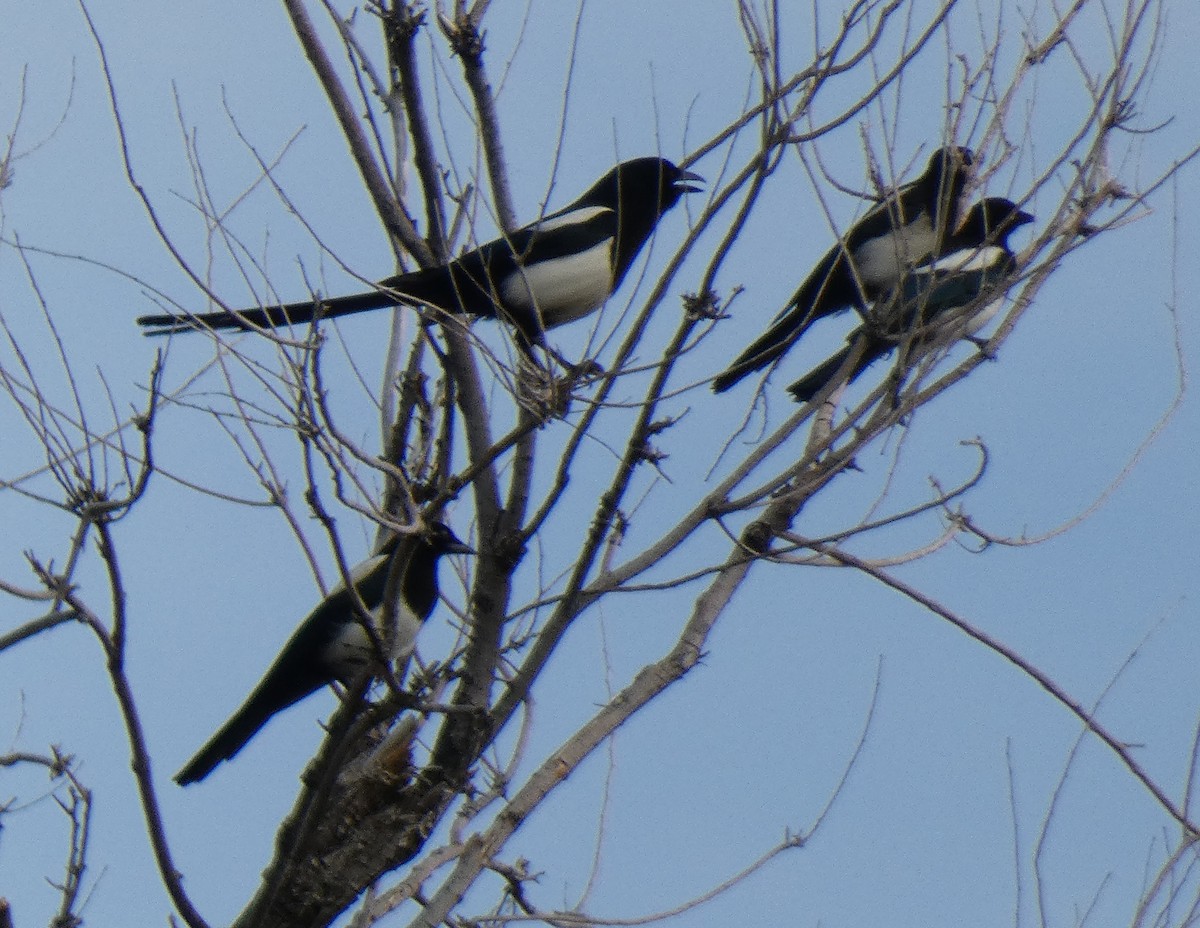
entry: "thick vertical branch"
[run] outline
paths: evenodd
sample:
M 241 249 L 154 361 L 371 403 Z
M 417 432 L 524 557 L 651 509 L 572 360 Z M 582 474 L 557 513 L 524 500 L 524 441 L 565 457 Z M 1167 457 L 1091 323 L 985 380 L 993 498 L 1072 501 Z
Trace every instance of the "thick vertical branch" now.
M 442 184 L 429 121 L 426 114 L 416 59 L 416 38 L 424 22 L 425 13 L 409 3 L 403 2 L 384 12 L 385 35 L 390 56 L 398 76 L 399 95 L 413 148 L 414 162 L 420 179 L 425 202 L 427 227 L 426 241 L 438 262 L 447 260 L 450 243 L 446 241 L 446 226 L 442 200 Z
M 284 0 L 284 4 L 301 45 L 317 76 L 334 112 L 368 192 L 385 227 L 418 262 L 426 266 L 436 263 L 436 259 L 418 233 L 410 217 L 405 213 L 395 197 L 386 177 L 370 154 L 370 144 L 351 102 L 301 0 Z
M 443 29 L 455 52 L 462 61 L 464 76 L 471 93 L 479 125 L 479 136 L 483 149 L 494 203 L 500 227 L 507 234 L 515 230 L 519 224 L 511 195 L 498 114 L 491 86 L 486 73 L 483 57 L 485 47 L 477 22 L 464 15 L 452 23 L 443 20 Z
M 462 682 L 454 696 L 453 703 L 476 711 L 449 716 L 433 753 L 433 765 L 443 769 L 465 771 L 492 735 L 483 715 L 490 703 L 505 619 L 511 597 L 513 573 L 522 556 L 520 529 L 525 507 L 515 503 L 527 497 L 537 433 L 530 428 L 517 442 L 516 460 L 524 465 L 514 467 L 507 497 L 509 504 L 501 510 L 499 502 L 477 510 L 482 545 L 472 592 L 469 642 L 462 669 Z M 511 234 L 519 225 L 511 196 L 498 115 L 483 59 L 484 45 L 477 21 L 462 13 L 452 23 L 443 17 L 440 25 L 463 65 L 464 77 L 472 95 L 498 223 L 505 234 Z

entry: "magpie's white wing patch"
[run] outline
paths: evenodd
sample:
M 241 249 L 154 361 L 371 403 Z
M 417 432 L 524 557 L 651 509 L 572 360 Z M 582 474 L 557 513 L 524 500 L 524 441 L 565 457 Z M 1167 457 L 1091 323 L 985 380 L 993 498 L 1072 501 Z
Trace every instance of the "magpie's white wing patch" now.
M 613 212 L 610 208 L 602 206 L 590 206 L 573 209 L 569 209 L 559 213 L 549 215 L 531 227 L 539 233 L 543 233 L 569 225 L 584 224 L 606 213 Z
M 973 249 L 969 248 L 956 251 L 923 265 L 915 270 L 922 272 L 949 273 L 954 272 L 968 272 L 985 270 L 1004 260 L 1008 253 L 1001 247 L 993 245 Z

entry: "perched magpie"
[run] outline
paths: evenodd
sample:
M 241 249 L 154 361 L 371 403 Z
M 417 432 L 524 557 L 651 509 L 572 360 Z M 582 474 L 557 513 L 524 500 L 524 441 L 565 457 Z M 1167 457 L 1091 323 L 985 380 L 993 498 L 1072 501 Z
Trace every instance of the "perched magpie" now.
M 362 671 L 378 664 L 381 654 L 361 623 L 352 593 L 341 583 L 304 620 L 243 705 L 177 774 L 175 780 L 181 787 L 204 779 L 219 763 L 236 755 L 272 716 L 333 681 L 350 682 Z M 350 578 L 374 622 L 388 662 L 410 653 L 421 625 L 433 610 L 438 596 L 437 563 L 445 553 L 474 553 L 444 523 L 434 522 L 424 536 L 398 535 L 390 539 L 377 554 L 355 567 Z M 408 562 L 396 565 L 395 587 L 401 594 L 394 610 L 397 628 L 381 629 L 385 616 L 384 601 L 395 557 L 406 557 Z
M 974 335 L 996 316 L 1003 302 L 1005 283 L 1015 269 L 1015 258 L 1008 244 L 1009 233 L 1035 219 L 1005 198 L 989 197 L 970 207 L 961 228 L 947 238 L 942 253 L 934 260 L 910 271 L 890 296 L 876 304 L 873 318 L 849 335 L 846 346 L 787 389 L 798 402 L 809 401 L 840 373 L 846 382 L 853 381 L 875 361 L 902 344 L 909 349 L 924 349 Z M 994 299 L 980 300 L 984 294 L 994 294 Z
M 445 264 L 385 278 L 372 291 L 348 296 L 230 312 L 220 311 L 183 316 L 169 314 L 141 316 L 137 321 L 151 336 L 198 329 L 246 329 L 304 324 L 319 316 L 328 318 L 399 305 L 427 305 L 449 313 L 505 319 L 515 327 L 523 348 L 542 343 L 545 330 L 576 320 L 598 309 L 619 285 L 661 217 L 686 193 L 700 189 L 686 183 L 703 178 L 659 157 L 643 157 L 622 162 L 570 205 L 506 236 L 487 243 Z
M 750 374 L 764 368 L 788 351 L 815 320 L 853 306 L 865 310 L 865 303 L 891 290 L 909 268 L 942 251 L 945 238 L 955 226 L 960 213 L 961 201 L 973 160 L 972 151 L 961 147 L 942 147 L 933 154 L 923 175 L 890 195 L 860 219 L 818 263 L 768 329 L 712 381 L 713 392 L 724 392 Z

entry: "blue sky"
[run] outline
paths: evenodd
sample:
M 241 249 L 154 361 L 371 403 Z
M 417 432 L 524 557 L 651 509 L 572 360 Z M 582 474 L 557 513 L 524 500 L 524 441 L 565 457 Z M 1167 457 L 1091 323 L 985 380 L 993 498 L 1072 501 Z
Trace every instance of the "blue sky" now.
M 759 563 L 716 629 L 702 665 L 625 728 L 560 789 L 505 850 L 545 874 L 532 893 L 544 907 L 572 905 L 584 891 L 599 841 L 599 871 L 585 911 L 628 918 L 672 908 L 728 878 L 792 831 L 808 829 L 839 780 L 881 681 L 866 746 L 830 816 L 812 840 L 676 923 L 701 928 L 737 922 L 938 928 L 972 924 L 1037 924 L 1033 844 L 1080 732 L 1070 713 L 1007 662 L 869 578 L 848 570 Z M 1179 802 L 1196 722 L 1197 598 L 1200 416 L 1190 392 L 1148 448 L 1145 441 L 1177 396 L 1179 368 L 1194 366 L 1198 177 L 1193 167 L 1149 200 L 1145 216 L 1082 247 L 1054 274 L 999 355 L 871 449 L 796 524 L 809 537 L 852 523 L 888 487 L 891 508 L 928 498 L 930 474 L 949 484 L 972 473 L 977 457 L 962 440 L 985 440 L 991 466 L 964 505 L 982 527 L 1010 538 L 1047 534 L 1088 509 L 1142 452 L 1105 503 L 1072 529 L 1034 547 L 948 548 L 894 571 L 1036 664 L 1084 705 L 1093 704 L 1136 650 L 1098 715 Z M 232 918 L 252 892 L 334 697 L 323 692 L 275 720 L 235 762 L 186 792 L 168 778 L 242 699 L 318 593 L 312 573 L 286 524 L 267 508 L 235 507 L 162 478 L 117 532 L 131 611 L 130 665 L 172 845 L 198 908 L 215 925 Z M 106 382 L 121 413 L 141 404 L 154 350 L 132 319 L 154 309 L 142 281 L 195 309 L 201 299 L 157 239 L 125 176 L 95 51 L 75 4 L 6 4 L 0 46 L 0 126 L 11 132 L 26 82 L 11 185 L 0 193 L 0 312 L 54 398 L 70 396 L 15 241 L 21 243 L 96 421 L 107 422 Z M 231 203 L 259 174 L 228 115 L 269 158 L 294 140 L 276 176 L 326 247 L 367 279 L 391 272 L 391 253 L 281 8 L 223 2 L 171 8 L 114 2 L 92 11 L 112 65 L 135 171 L 177 246 L 232 304 L 249 292 L 196 213 L 184 134 L 193 140 L 218 203 Z M 721 0 L 615 1 L 587 4 L 551 208 L 566 202 L 618 159 L 656 151 L 677 159 L 735 115 L 754 81 L 731 5 Z M 0 752 L 64 746 L 97 800 L 85 917 L 93 925 L 160 923 L 170 907 L 153 871 L 100 650 L 82 627 L 66 626 L 0 655 Z M 1096 740 L 1085 738 L 1064 782 L 1040 862 L 1046 922 L 1065 925 L 1097 898 L 1096 921 L 1129 922 L 1142 886 L 1177 832 L 1143 789 Z M 700 586 L 608 600 L 576 624 L 537 690 L 526 773 L 643 665 L 669 648 Z M 575 5 L 539 0 L 526 9 L 495 4 L 488 34 L 493 82 L 503 83 L 500 111 L 519 213 L 537 215 L 553 164 Z M 729 318 L 682 367 L 679 384 L 713 375 L 775 313 L 829 242 L 829 227 L 795 158 L 778 175 L 716 281 L 724 292 L 744 286 Z M 641 477 L 647 495 L 622 554 L 628 557 L 704 491 L 717 437 L 732 433 L 752 399 L 750 388 L 716 398 L 701 386 L 669 408 L 684 419 L 664 441 L 666 482 Z M 11 899 L 18 926 L 48 921 L 61 868 L 63 820 L 32 773 L 0 769 L 0 803 L 20 797 L 0 832 L 0 894 Z M 1162 131 L 1130 140 L 1130 159 L 1112 165 L 1132 188 L 1200 142 L 1193 55 L 1200 12 L 1176 2 L 1139 120 Z M 894 130 L 897 163 L 922 163 L 942 124 L 938 42 L 887 104 L 821 141 L 820 154 L 843 182 L 862 184 L 861 131 L 877 141 Z M 306 277 L 331 292 L 354 285 L 283 204 L 261 184 L 227 218 L 283 297 L 303 298 Z M 168 471 L 249 497 L 259 488 L 229 438 L 200 412 L 169 408 L 158 421 L 158 461 Z M 71 522 L 8 491 L 0 494 L 0 579 L 30 585 L 24 551 L 61 562 Z M 1036 89 L 1028 154 L 987 192 L 1021 189 L 1079 105 L 1052 69 Z M 332 401 L 367 447 L 379 432 L 368 398 L 331 344 Z M 373 389 L 389 320 L 383 315 L 344 322 L 339 336 Z M 773 382 L 772 422 L 789 413 L 779 388 L 840 343 L 841 323 L 812 334 Z M 39 450 L 8 404 L 0 474 L 6 481 L 41 466 Z M 588 517 L 608 452 L 596 445 L 572 485 L 559 526 Z M 938 522 L 926 521 L 855 541 L 856 555 L 887 557 L 937 536 Z M 212 359 L 212 343 L 197 337 L 172 343 L 166 384 L 176 387 Z M 666 218 L 647 260 L 652 280 L 703 203 L 699 197 Z M 531 554 L 517 600 L 531 596 L 538 571 L 560 571 L 562 543 L 551 532 Z M 812 42 L 807 10 L 788 13 L 788 65 L 805 62 Z M 457 101 L 443 98 L 459 170 L 473 168 Z M 686 546 L 676 564 L 719 560 L 727 549 L 715 531 Z M 352 556 L 366 551 L 371 536 L 344 512 L 340 525 Z M 296 493 L 302 485 L 292 444 L 270 438 Z M 421 638 L 425 654 L 452 639 L 441 610 Z M 103 603 L 103 581 L 93 562 L 81 574 L 83 593 Z M 38 610 L 7 599 L 0 634 Z M 967 48 L 977 9 L 960 9 L 954 39 Z M 587 325 L 554 334 L 566 354 L 580 350 Z M 496 894 L 486 885 L 459 914 L 484 913 Z M 860 205 L 823 189 L 843 223 Z M 1060 192 L 1051 183 L 1030 206 L 1044 215 Z M 694 166 L 712 182 L 721 172 L 720 152 Z M 676 290 L 696 285 L 703 265 L 685 265 Z M 604 318 L 630 301 L 634 272 Z M 465 531 L 471 511 L 463 500 L 450 519 Z M 565 440 L 563 423 L 550 424 L 545 446 Z M 442 587 L 462 601 L 449 564 Z M 480 325 L 483 339 L 502 344 L 497 327 Z M 221 388 L 210 372 L 196 390 Z

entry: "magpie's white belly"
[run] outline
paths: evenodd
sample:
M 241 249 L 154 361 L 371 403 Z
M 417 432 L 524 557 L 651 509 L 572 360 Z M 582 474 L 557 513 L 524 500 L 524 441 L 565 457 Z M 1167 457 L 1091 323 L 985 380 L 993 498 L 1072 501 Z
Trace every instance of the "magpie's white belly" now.
M 609 296 L 613 281 L 611 250 L 612 242 L 610 238 L 585 251 L 526 267 L 508 277 L 499 289 L 502 301 L 513 309 L 538 313 L 546 328 L 570 322 L 589 314 L 599 307 Z
M 928 214 L 923 213 L 896 233 L 881 236 L 864 242 L 855 250 L 854 267 L 862 283 L 867 286 L 882 289 L 890 288 L 906 271 L 932 252 L 936 246 L 936 236 Z
M 359 622 L 351 621 L 341 627 L 339 633 L 326 647 L 325 655 L 328 663 L 336 669 L 340 677 L 352 676 L 360 669 L 378 664 L 378 656 L 373 643 Z M 384 646 L 388 662 L 395 661 L 411 652 L 421 625 L 418 619 L 401 604 L 396 611 L 397 627 L 394 634 L 386 634 L 381 627 L 383 615 L 382 607 L 372 610 L 370 616 Z

